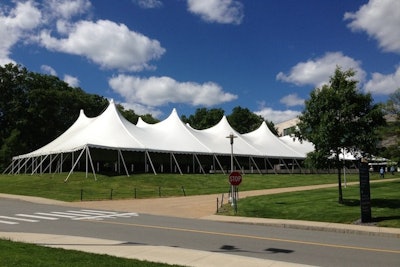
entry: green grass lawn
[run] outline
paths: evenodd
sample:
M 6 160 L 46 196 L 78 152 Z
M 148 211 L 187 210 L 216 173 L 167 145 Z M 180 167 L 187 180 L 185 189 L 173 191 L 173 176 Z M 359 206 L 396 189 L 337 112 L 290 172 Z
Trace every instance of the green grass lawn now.
M 54 175 L 47 174 L 39 175 L 0 175 L 0 193 L 17 194 L 42 197 L 66 201 L 81 201 L 81 194 L 84 200 L 91 200 L 110 199 L 112 194 L 112 199 L 135 198 L 149 198 L 174 196 L 212 194 L 228 192 L 230 187 L 228 180 L 228 175 L 218 174 L 187 174 L 183 175 L 175 174 L 161 174 L 157 175 L 149 174 L 140 174 L 128 176 L 111 176 L 97 175 L 97 182 L 93 177 L 85 178 L 85 173 L 74 173 L 65 184 L 64 180 L 68 174 L 63 173 Z M 252 174 L 243 175 L 243 181 L 239 188 L 242 191 L 286 187 L 321 184 L 337 183 L 337 175 L 332 174 L 314 175 L 305 175 L 301 174 L 289 175 L 283 175 L 270 174 L 266 175 Z M 354 181 L 358 181 L 358 175 L 346 175 L 348 182 Z
M 259 196 L 239 199 L 237 209 L 237 216 L 268 218 L 329 222 L 350 224 L 359 220 L 361 215 L 359 185 L 343 188 L 343 192 L 344 204 L 338 204 L 338 189 L 334 188 L 304 191 L 295 192 L 272 195 Z M 380 226 L 400 228 L 400 180 L 389 182 L 371 183 L 371 206 L 372 220 Z M 222 210 L 221 214 L 233 215 L 235 210 L 227 203 Z
M 61 267 L 81 266 L 90 267 L 107 267 L 112 266 L 125 267 L 123 266 L 130 267 L 134 266 L 141 267 L 156 267 L 179 266 L 177 265 L 173 265 L 128 259 L 105 255 L 101 255 L 70 250 L 44 247 L 36 245 L 10 241 L 0 239 L 0 266 L 5 267 L 33 267 L 31 266 L 52 267 L 56 266 Z

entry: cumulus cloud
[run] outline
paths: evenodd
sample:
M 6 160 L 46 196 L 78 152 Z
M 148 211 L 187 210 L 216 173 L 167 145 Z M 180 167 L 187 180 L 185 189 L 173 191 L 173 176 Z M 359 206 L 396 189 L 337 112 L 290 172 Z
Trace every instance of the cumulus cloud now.
M 290 94 L 280 99 L 280 103 L 285 104 L 287 106 L 300 106 L 304 105 L 304 103 L 305 99 L 300 98 L 297 94 Z
M 79 79 L 73 76 L 66 74 L 64 76 L 64 82 L 66 82 L 69 86 L 74 87 L 78 87 L 79 85 Z
M 234 0 L 187 0 L 188 8 L 190 12 L 200 16 L 204 21 L 210 22 L 214 22 L 224 24 L 241 24 L 244 16 L 243 11 L 243 5 L 241 2 Z
M 42 15 L 40 11 L 31 0 L 24 2 L 17 2 L 15 8 L 7 10 L 5 7 L 0 7 L 0 65 L 6 64 L 14 61 L 10 57 L 12 47 L 29 31 L 34 29 L 40 25 L 42 19 Z
M 161 7 L 164 4 L 161 1 L 157 0 L 133 0 L 133 2 L 142 8 L 148 9 Z
M 264 120 L 272 121 L 274 124 L 278 123 L 292 119 L 297 117 L 302 112 L 291 110 L 274 110 L 271 108 L 262 108 L 261 110 L 253 112 L 256 114 L 264 118 Z
M 80 21 L 76 23 L 69 33 L 67 38 L 58 39 L 52 36 L 49 31 L 42 31 L 40 37 L 40 43 L 45 47 L 50 50 L 83 56 L 107 69 L 116 69 L 126 71 L 139 71 L 153 67 L 147 62 L 159 58 L 165 51 L 157 40 L 153 40 L 139 33 L 129 30 L 127 26 L 123 24 L 117 24 L 108 20 L 100 20 L 96 22 L 88 21 Z
M 42 65 L 41 68 L 42 72 L 55 76 L 57 76 L 57 73 L 55 69 L 50 66 L 46 65 Z
M 366 83 L 364 87 L 365 91 L 371 92 L 373 94 L 388 95 L 394 93 L 399 87 L 400 89 L 400 65 L 395 72 L 396 73 L 386 75 L 379 73 L 373 73 L 372 76 L 371 80 L 370 80 Z
M 329 78 L 333 75 L 335 70 L 338 65 L 344 70 L 352 68 L 356 72 L 355 79 L 362 83 L 364 82 L 366 74 L 364 70 L 361 67 L 361 62 L 354 60 L 354 59 L 344 55 L 340 52 L 327 52 L 324 56 L 314 59 L 310 59 L 305 62 L 301 62 L 293 66 L 288 74 L 281 72 L 277 74 L 276 79 L 281 81 L 295 84 L 299 86 L 308 85 L 312 85 L 316 87 L 319 87 L 329 82 Z
M 48 16 L 59 17 L 65 19 L 69 19 L 77 15 L 86 13 L 91 7 L 91 2 L 88 0 L 46 0 L 46 5 L 49 10 L 52 14 L 47 14 Z
M 211 106 L 222 103 L 231 101 L 237 98 L 237 96 L 229 93 L 224 92 L 220 86 L 212 82 L 200 84 L 192 82 L 179 82 L 169 77 L 158 77 L 142 78 L 138 77 L 121 74 L 108 80 L 110 86 L 113 90 L 125 98 L 128 103 L 139 103 L 143 105 L 154 106 L 164 105 L 168 103 L 184 103 L 196 106 L 198 105 Z
M 363 5 L 358 11 L 353 13 L 349 12 L 345 13 L 344 19 L 352 21 L 348 25 L 349 28 L 354 31 L 365 31 L 370 36 L 378 41 L 380 47 L 385 51 L 394 52 L 400 54 L 400 33 L 399 29 L 400 23 L 400 1 L 396 0 L 370 0 L 367 4 Z

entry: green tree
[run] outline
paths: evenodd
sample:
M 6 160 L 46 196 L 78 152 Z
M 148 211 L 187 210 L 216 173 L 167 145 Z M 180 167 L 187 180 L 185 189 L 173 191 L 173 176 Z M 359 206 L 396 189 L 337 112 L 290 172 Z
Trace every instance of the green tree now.
M 243 108 L 239 106 L 238 106 L 234 108 L 233 108 L 232 112 L 227 118 L 231 126 L 237 131 L 242 134 L 250 132 L 256 130 L 261 124 L 264 120 L 261 116 L 257 115 L 249 110 L 248 108 Z
M 190 115 L 188 119 L 186 116 L 181 116 L 181 120 L 185 123 L 189 123 L 191 127 L 200 130 L 204 129 L 209 128 L 215 125 L 221 120 L 224 115 L 224 111 L 221 109 L 212 108 L 214 109 L 200 108 L 198 108 L 195 113 L 194 115 Z
M 397 118 L 396 119 L 400 121 L 400 88 L 398 88 L 395 92 L 390 95 L 385 107 L 386 112 L 390 115 L 392 115 Z
M 343 162 L 340 160 L 339 155 L 343 150 L 348 153 L 353 153 L 360 150 L 364 153 L 371 153 L 375 151 L 379 140 L 377 132 L 378 127 L 384 124 L 382 105 L 372 104 L 372 98 L 370 94 L 361 94 L 357 88 L 358 81 L 353 79 L 355 72 L 351 69 L 343 72 L 340 67 L 337 67 L 333 76 L 330 78 L 329 83 L 313 90 L 310 95 L 310 99 L 306 100 L 304 110 L 300 116 L 299 130 L 298 134 L 301 139 L 306 139 L 313 143 L 315 147 L 315 151 L 309 154 L 307 160 L 313 163 L 316 168 L 325 167 L 330 164 L 337 168 L 338 176 L 339 203 L 343 203 L 343 199 L 341 181 L 341 171 Z M 332 154 L 334 156 L 331 161 Z
M 137 123 L 139 117 L 140 117 L 147 123 L 153 124 L 159 122 L 159 120 L 155 118 L 150 114 L 139 115 L 134 112 L 134 110 L 129 109 L 125 109 L 120 103 L 119 105 L 118 103 L 117 108 L 119 111 L 123 116 L 125 118 L 132 123 L 135 124 Z
M 387 120 L 388 122 L 386 127 L 382 127 L 381 131 L 382 139 L 386 142 L 382 142 L 383 150 L 381 155 L 386 158 L 388 158 L 395 162 L 400 162 L 400 87 L 395 92 L 390 95 L 388 100 L 385 106 L 385 110 L 387 114 Z
M 79 117 L 79 112 L 82 108 L 87 116 L 97 116 L 107 105 L 108 101 L 101 96 L 86 94 L 81 88 L 73 88 L 63 81 L 54 76 L 46 75 L 30 72 L 25 68 L 18 65 L 8 64 L 0 68 L 0 168 L 4 167 L 10 160 L 12 156 L 29 152 L 42 146 L 54 139 L 66 130 Z

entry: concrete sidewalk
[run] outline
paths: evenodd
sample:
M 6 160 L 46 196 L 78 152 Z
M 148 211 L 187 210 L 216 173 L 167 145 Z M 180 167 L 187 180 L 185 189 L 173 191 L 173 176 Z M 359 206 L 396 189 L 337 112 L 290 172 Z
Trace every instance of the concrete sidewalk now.
M 72 203 L 33 197 L 0 194 L 0 198 L 10 198 L 45 204 L 54 204 L 82 208 L 97 209 L 158 215 L 239 223 L 258 224 L 279 227 L 361 234 L 388 236 L 400 238 L 400 229 L 361 225 L 353 225 L 318 222 L 271 219 L 215 215 L 217 208 L 217 198 L 222 201 L 222 194 L 195 196 L 148 199 L 139 199 L 123 200 L 76 202 Z M 68 236 L 47 235 L 31 233 L 0 232 L 0 238 L 31 243 L 48 246 L 116 256 L 128 258 L 188 266 L 272 266 L 276 267 L 293 266 L 306 266 L 297 264 L 259 259 L 218 253 L 160 246 L 140 246 L 127 244 L 123 241 L 113 240 L 106 240 Z M 252 196 L 273 194 L 333 187 L 337 186 L 336 184 L 296 187 L 240 192 L 240 198 Z M 373 182 L 389 181 L 389 179 L 375 181 Z M 226 195 L 224 202 L 228 201 Z

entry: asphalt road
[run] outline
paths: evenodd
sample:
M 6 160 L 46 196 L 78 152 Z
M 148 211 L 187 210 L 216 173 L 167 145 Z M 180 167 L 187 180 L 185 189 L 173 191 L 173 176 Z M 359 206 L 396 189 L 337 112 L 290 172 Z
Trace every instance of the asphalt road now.
M 0 232 L 15 232 L 38 233 L 91 237 L 123 241 L 126 244 L 134 245 L 164 246 L 206 251 L 280 261 L 320 266 L 400 266 L 400 239 L 393 237 L 375 236 L 304 230 L 258 225 L 231 223 L 193 219 L 151 215 L 132 212 L 121 212 L 102 210 L 90 210 L 82 208 L 32 203 L 18 200 L 6 199 L 0 199 Z

